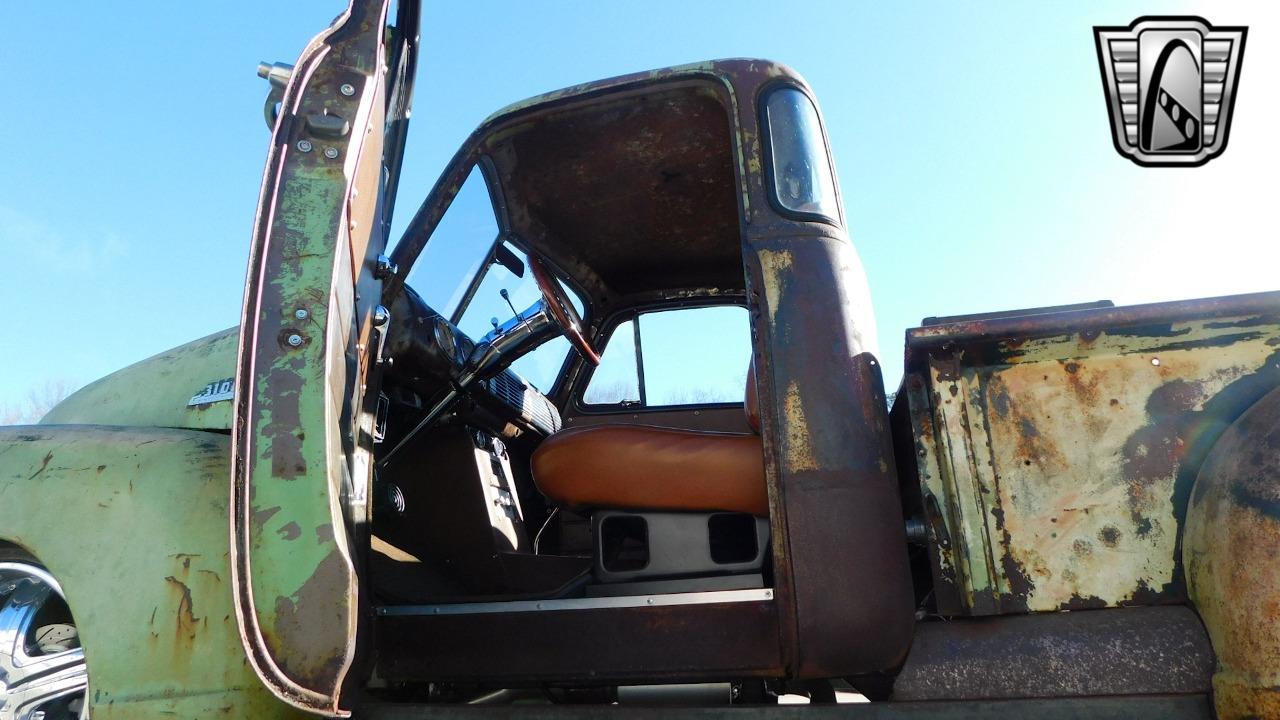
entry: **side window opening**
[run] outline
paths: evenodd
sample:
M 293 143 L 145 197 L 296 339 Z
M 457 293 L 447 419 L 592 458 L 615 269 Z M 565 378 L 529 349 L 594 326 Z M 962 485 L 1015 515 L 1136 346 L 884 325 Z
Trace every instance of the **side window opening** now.
M 602 356 L 602 361 L 591 377 L 582 397 L 582 403 L 588 406 L 621 405 L 629 407 L 659 407 L 735 403 L 742 403 L 747 370 L 751 355 L 749 319 L 746 309 L 735 305 L 720 305 L 648 312 L 619 324 L 611 334 Z

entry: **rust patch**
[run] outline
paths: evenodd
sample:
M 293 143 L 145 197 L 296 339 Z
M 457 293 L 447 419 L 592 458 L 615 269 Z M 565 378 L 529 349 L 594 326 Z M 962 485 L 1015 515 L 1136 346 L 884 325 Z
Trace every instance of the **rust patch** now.
M 1066 378 L 1068 387 L 1082 404 L 1088 407 L 1097 406 L 1099 399 L 1099 388 L 1100 378 L 1090 372 L 1082 372 L 1082 366 L 1076 361 L 1065 362 L 1063 368 L 1067 374 Z
M 783 401 L 783 417 L 787 443 L 787 451 L 784 458 L 792 472 L 819 469 L 809 434 L 809 426 L 800 396 L 798 384 L 793 381 L 787 388 Z
M 991 405 L 1000 418 L 1007 418 L 1010 411 L 1010 399 L 1007 387 L 1001 382 L 995 390 L 990 393 L 990 399 Z
M 948 398 L 947 379 L 964 377 L 957 399 L 966 399 L 976 378 L 982 402 L 970 404 L 968 421 L 935 428 L 935 436 L 917 436 L 920 483 L 946 505 L 938 515 L 957 537 L 956 558 L 989 558 L 995 572 L 989 579 L 981 566 L 959 579 L 968 599 L 996 589 L 1014 595 L 1021 580 L 1006 581 L 1005 573 L 1021 571 L 1033 582 L 1029 602 L 1033 611 L 1178 602 L 1186 599 L 1180 548 L 1182 525 L 1195 477 L 1209 448 L 1234 417 L 1266 391 L 1280 384 L 1280 354 L 1265 342 L 1280 332 L 1279 293 L 1129 309 L 1101 309 L 955 323 L 945 329 L 928 325 L 908 333 L 908 373 L 927 381 L 917 395 Z M 1280 504 L 1242 493 L 1237 502 L 1259 514 L 1280 513 Z M 1255 320 L 1257 312 L 1227 315 L 1222 308 L 1259 304 L 1268 301 L 1267 322 Z M 939 354 L 960 359 L 956 372 L 945 371 Z M 994 612 L 971 601 L 964 608 L 973 615 Z M 1260 337 L 1227 329 L 1235 327 L 1263 331 Z M 912 422 L 919 432 L 921 412 L 912 406 Z M 975 523 L 974 508 L 983 513 L 984 528 Z M 1215 312 L 1212 324 L 1196 312 Z M 1016 336 L 1024 339 L 1010 355 Z M 938 399 L 943 414 L 953 410 Z M 935 567 L 935 588 L 943 584 Z
M 1280 441 L 1280 391 L 1273 391 L 1245 413 L 1222 437 L 1207 458 L 1197 480 L 1187 517 L 1184 549 L 1190 593 L 1211 637 L 1220 662 L 1214 680 L 1214 700 L 1219 718 L 1274 717 L 1280 712 L 1280 576 L 1274 572 L 1275 559 L 1280 553 Z
M 307 473 L 307 464 L 301 452 L 301 443 L 292 434 L 284 433 L 274 436 L 272 446 L 272 476 L 287 480 L 292 480 Z
M 997 528 L 1000 533 L 1000 542 L 1004 549 L 1001 558 L 1001 567 L 1009 588 L 1009 593 L 1001 598 L 1001 610 L 1007 612 L 1026 612 L 1028 608 L 1027 600 L 1034 591 L 1035 585 L 1012 551 L 1012 538 L 1004 523 L 1004 510 L 997 505 L 990 511 L 997 523 Z M 1040 574 L 1044 574 L 1042 568 Z
M 333 634 L 315 632 L 316 628 L 347 627 L 350 620 L 345 609 L 347 605 L 348 565 L 336 547 L 325 558 L 299 590 L 292 597 L 278 596 L 275 602 L 273 626 L 262 629 L 271 635 L 271 646 L 282 648 L 289 648 L 290 652 L 277 658 L 282 670 L 295 681 L 309 687 L 322 686 L 325 681 L 336 676 L 345 662 L 346 646 L 333 646 L 325 641 L 333 639 Z M 300 597 L 316 599 L 305 603 L 297 602 Z M 321 602 L 320 598 L 330 598 L 332 602 Z
M 40 468 L 35 471 L 32 475 L 28 477 L 28 481 L 33 479 L 45 471 L 53 457 L 52 451 L 49 451 L 43 458 Z
M 170 554 L 170 557 L 181 562 L 182 566 L 184 570 L 190 570 L 191 559 L 200 557 L 200 554 L 180 553 Z
M 1017 454 L 1023 461 L 1026 466 L 1037 464 L 1046 468 L 1061 468 L 1066 466 L 1066 460 L 1052 440 L 1042 435 L 1032 418 L 1015 409 L 1013 414 L 1017 429 Z
M 333 541 L 334 539 L 333 525 L 330 523 L 326 523 L 315 528 L 315 535 L 318 544 L 325 544 Z
M 178 595 L 175 622 L 175 636 L 179 642 L 189 646 L 193 643 L 201 625 L 201 618 L 194 615 L 194 607 L 190 588 L 182 581 L 173 576 L 168 576 L 164 578 Z
M 1089 596 L 1074 596 L 1059 606 L 1058 610 L 1072 611 L 1102 609 L 1108 607 L 1109 603 L 1102 598 L 1091 595 Z
M 266 523 L 273 517 L 283 509 L 279 506 L 272 507 L 253 511 L 252 516 L 252 522 L 255 527 L 265 527 Z

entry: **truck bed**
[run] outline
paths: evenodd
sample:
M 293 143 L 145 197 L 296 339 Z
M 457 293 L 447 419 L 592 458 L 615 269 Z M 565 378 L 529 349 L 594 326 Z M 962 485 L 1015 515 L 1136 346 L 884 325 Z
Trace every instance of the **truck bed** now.
M 1232 421 L 1280 382 L 1280 292 L 1123 307 L 1107 303 L 938 319 L 907 332 L 905 374 L 894 411 L 895 420 L 914 440 L 900 445 L 897 464 L 909 479 L 907 490 L 926 525 L 937 612 L 944 615 L 984 615 L 1180 603 L 1187 600 L 1179 534 L 1195 477 L 1208 450 Z

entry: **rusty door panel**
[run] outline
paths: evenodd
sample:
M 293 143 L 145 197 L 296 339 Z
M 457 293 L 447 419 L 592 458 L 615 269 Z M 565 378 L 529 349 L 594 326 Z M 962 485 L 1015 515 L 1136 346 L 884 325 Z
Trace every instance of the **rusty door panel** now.
M 919 478 L 927 512 L 939 610 L 945 614 L 988 614 L 1172 603 L 1187 599 L 1179 540 L 1191 484 L 1211 444 L 1238 415 L 1280 381 L 1280 293 L 1252 296 L 951 323 L 908 332 L 908 374 L 904 381 L 916 442 Z

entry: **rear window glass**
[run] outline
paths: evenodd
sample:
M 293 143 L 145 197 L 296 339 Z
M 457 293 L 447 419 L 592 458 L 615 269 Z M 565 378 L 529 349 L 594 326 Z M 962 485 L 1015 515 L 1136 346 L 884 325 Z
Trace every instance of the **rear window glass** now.
M 707 306 L 644 313 L 617 326 L 611 334 L 600 364 L 591 377 L 582 400 L 586 405 L 668 406 L 737 403 L 743 402 L 746 375 L 751 356 L 749 317 L 745 308 L 738 306 Z
M 834 178 L 829 161 L 817 111 L 809 97 L 795 87 L 781 87 L 770 93 L 766 98 L 765 113 L 770 150 L 769 157 L 772 189 L 779 208 L 806 219 L 815 216 L 836 222 L 838 218 Z

